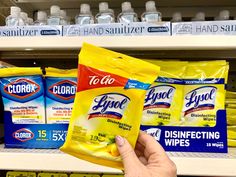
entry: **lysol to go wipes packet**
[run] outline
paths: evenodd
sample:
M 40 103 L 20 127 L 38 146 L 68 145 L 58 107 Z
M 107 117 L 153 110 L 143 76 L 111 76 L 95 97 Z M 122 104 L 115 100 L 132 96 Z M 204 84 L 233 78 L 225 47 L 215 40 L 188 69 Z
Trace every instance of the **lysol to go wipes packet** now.
M 69 125 L 68 134 L 65 142 L 61 149 L 62 151 L 82 159 L 99 164 L 122 169 L 123 167 L 122 162 L 115 143 L 115 136 L 118 135 L 128 138 L 127 139 L 134 148 L 139 131 L 145 93 L 149 86 L 157 78 L 159 71 L 159 67 L 155 65 L 125 55 L 87 44 L 84 44 L 79 55 L 78 78 L 77 92 L 76 95 L 71 119 Z
M 141 124 L 144 125 L 179 125 L 183 101 L 183 92 L 184 84 L 183 77 L 188 62 L 176 61 L 166 61 L 156 60 L 145 60 L 157 65 L 160 66 L 160 73 L 158 77 L 148 90 L 147 90 L 144 102 L 143 114 Z
M 0 69 L 0 77 L 1 93 L 3 98 L 4 110 L 12 112 L 12 122 L 20 124 L 30 124 L 45 123 L 45 112 L 44 91 L 42 75 L 42 72 L 40 68 L 10 67 L 12 68 L 6 68 Z
M 72 110 L 77 84 L 77 69 L 71 69 L 67 70 L 48 67 L 49 68 L 45 68 L 46 73 L 45 78 L 45 89 L 46 95 L 45 99 L 46 103 L 46 119 L 47 123 L 69 123 L 70 118 L 72 114 Z
M 189 126 L 215 126 L 216 122 L 216 114 L 218 110 L 225 108 L 225 84 L 227 83 L 228 71 L 229 67 L 226 61 L 204 61 L 200 62 L 193 62 L 189 63 L 185 73 L 184 103 L 182 112 L 183 124 Z

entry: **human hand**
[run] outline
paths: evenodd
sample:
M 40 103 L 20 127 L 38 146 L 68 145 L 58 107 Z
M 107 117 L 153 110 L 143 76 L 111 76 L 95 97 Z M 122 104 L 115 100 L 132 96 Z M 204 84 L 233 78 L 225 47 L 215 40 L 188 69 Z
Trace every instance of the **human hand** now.
M 140 131 L 136 146 L 134 151 L 132 147 L 126 139 L 120 136 L 116 136 L 116 141 L 117 147 L 119 151 L 123 161 L 125 177 L 177 177 L 176 170 L 177 172 L 175 164 L 170 160 L 170 159 L 167 155 L 162 147 L 154 138 L 147 134 L 141 131 Z

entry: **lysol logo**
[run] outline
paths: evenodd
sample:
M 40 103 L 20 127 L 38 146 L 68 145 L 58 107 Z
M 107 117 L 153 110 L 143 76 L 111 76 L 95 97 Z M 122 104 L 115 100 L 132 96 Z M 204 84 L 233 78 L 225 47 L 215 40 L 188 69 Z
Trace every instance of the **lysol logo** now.
M 204 86 L 191 91 L 192 92 L 187 93 L 184 100 L 184 115 L 186 115 L 193 112 L 198 111 L 212 109 L 214 109 L 215 104 L 215 100 L 217 88 L 213 86 Z
M 145 132 L 155 138 L 155 140 L 159 141 L 160 139 L 161 133 L 161 129 L 157 128 L 148 128 L 150 129 L 146 129 Z
M 90 108 L 89 115 L 88 119 L 99 117 L 109 118 L 120 119 L 122 118 L 124 111 L 126 108 L 130 100 L 127 96 L 121 94 L 115 93 L 109 93 L 107 94 L 103 94 L 96 97 L 95 98 Z
M 58 82 L 49 87 L 48 91 L 52 94 L 64 100 L 69 100 L 75 97 L 76 89 L 76 83 L 69 80 L 64 80 L 59 82 Z
M 22 99 L 29 97 L 36 93 L 40 90 L 40 86 L 36 83 L 31 80 L 25 79 L 18 79 L 4 86 L 4 92 L 14 97 Z
M 98 84 L 105 85 L 110 85 L 114 83 L 115 79 L 110 76 L 111 75 L 107 75 L 102 77 L 96 76 L 89 76 L 89 85 L 94 85 Z
M 33 132 L 32 132 L 28 129 L 23 128 L 21 129 L 20 129 L 16 131 L 12 134 L 13 138 L 14 138 L 22 142 L 24 142 L 30 140 L 34 138 L 34 136 Z
M 171 105 L 172 99 L 174 95 L 176 88 L 172 86 L 166 85 L 162 85 L 158 86 L 152 87 L 147 91 L 146 96 L 144 103 L 144 110 L 148 109 L 157 108 L 169 108 Z

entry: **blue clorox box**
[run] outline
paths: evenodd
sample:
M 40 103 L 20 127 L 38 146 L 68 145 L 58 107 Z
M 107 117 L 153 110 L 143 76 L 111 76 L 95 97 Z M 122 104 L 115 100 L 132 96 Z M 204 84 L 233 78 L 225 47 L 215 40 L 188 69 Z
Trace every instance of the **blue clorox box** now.
M 5 137 L 4 139 L 6 148 L 41 148 L 56 149 L 63 145 L 64 142 L 67 134 L 68 124 L 14 124 L 12 121 L 12 117 L 11 112 L 6 111 L 5 113 L 4 111 L 4 131 Z

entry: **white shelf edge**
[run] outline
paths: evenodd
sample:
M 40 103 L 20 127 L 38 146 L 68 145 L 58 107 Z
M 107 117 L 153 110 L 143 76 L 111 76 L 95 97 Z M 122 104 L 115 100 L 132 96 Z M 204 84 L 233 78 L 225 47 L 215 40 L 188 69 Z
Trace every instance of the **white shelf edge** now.
M 236 159 L 231 159 L 211 158 L 190 158 L 186 157 L 184 158 L 176 157 L 172 157 L 172 160 L 176 163 L 178 172 L 177 170 L 178 175 L 182 175 L 201 176 L 230 176 L 235 177 L 236 175 L 236 168 L 235 170 Z
M 63 153 L 58 150 L 54 150 L 20 149 L 3 149 L 3 144 L 0 147 L 0 169 L 5 170 L 17 170 L 40 171 L 59 171 L 74 172 L 87 173 L 85 172 L 94 173 L 105 173 L 120 174 L 123 173 L 119 170 L 111 168 L 90 163 L 86 161 L 81 160 L 69 155 Z M 170 158 L 174 161 L 177 167 L 178 175 L 210 176 L 236 176 L 236 170 L 235 166 L 236 162 L 236 148 L 230 148 L 229 154 L 225 154 L 205 153 L 189 153 L 173 152 L 169 153 Z
M 30 50 L 53 50 L 80 49 L 83 42 L 87 42 L 99 46 L 113 49 L 134 50 L 180 50 L 178 49 L 187 50 L 221 50 L 236 49 L 236 36 L 92 36 L 70 37 L 53 36 L 49 37 L 1 37 L 0 44 L 0 51 Z

